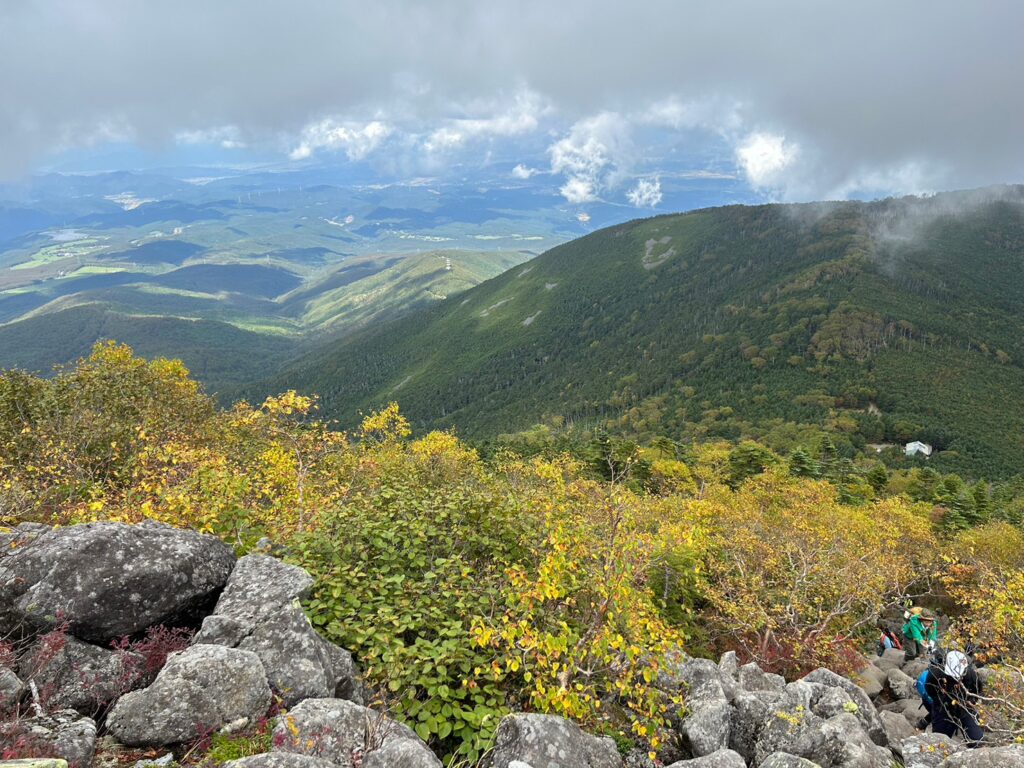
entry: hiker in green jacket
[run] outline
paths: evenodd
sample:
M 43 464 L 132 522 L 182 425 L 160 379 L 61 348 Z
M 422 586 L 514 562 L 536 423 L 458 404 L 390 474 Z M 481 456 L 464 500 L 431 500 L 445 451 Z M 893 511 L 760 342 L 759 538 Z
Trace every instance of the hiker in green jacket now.
M 938 646 L 938 623 L 934 616 L 926 614 L 921 607 L 914 607 L 904 616 L 908 619 L 902 628 L 904 638 L 905 661 L 909 661 Z

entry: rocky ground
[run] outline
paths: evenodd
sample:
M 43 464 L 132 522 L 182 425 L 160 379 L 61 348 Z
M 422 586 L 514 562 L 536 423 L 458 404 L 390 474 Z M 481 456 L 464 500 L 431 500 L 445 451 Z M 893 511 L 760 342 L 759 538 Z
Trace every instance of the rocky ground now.
M 216 732 L 244 730 L 278 710 L 266 752 L 227 763 L 233 768 L 438 768 L 441 762 L 412 730 L 370 707 L 351 654 L 325 640 L 312 629 L 299 602 L 313 584 L 307 572 L 260 553 L 239 558 L 216 538 L 154 524 L 101 523 L 54 529 L 24 524 L 0 539 L 0 756 L 31 758 L 30 768 L 60 768 L 51 757 L 81 768 L 110 765 L 111 757 L 139 747 L 168 765 L 170 750 Z M 675 768 L 891 768 L 1024 768 L 1024 745 L 966 750 L 961 743 L 916 729 L 924 713 L 913 685 L 925 662 L 903 663 L 902 652 L 890 652 L 866 663 L 854 681 L 822 668 L 791 682 L 727 653 L 720 661 L 682 657 L 660 673 L 658 685 L 668 693 L 683 693 L 687 704 L 676 725 L 680 739 L 658 756 Z M 584 733 L 576 724 L 555 716 L 517 713 L 502 720 L 488 764 L 494 768 L 650 768 L 655 764 L 639 749 L 622 758 L 613 740 Z M 166 627 L 196 627 L 195 635 L 176 633 Z

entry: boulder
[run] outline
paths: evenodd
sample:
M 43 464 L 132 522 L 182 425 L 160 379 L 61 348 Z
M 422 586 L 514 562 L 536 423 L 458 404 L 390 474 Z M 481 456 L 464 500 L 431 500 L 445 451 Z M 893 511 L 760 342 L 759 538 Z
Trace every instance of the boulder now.
M 777 752 L 768 756 L 764 761 L 759 764 L 759 768 L 819 768 L 818 764 L 804 758 L 782 752 Z
M 864 691 L 850 680 L 824 668 L 820 668 L 803 677 L 805 681 L 843 689 L 857 707 L 855 714 L 869 736 L 877 745 L 887 746 L 885 733 L 874 706 L 870 699 Z
M 197 645 L 171 655 L 151 686 L 122 696 L 109 714 L 106 724 L 109 731 L 122 743 L 134 746 L 166 745 L 189 741 L 230 724 L 252 723 L 266 714 L 271 702 L 271 692 L 260 658 L 251 652 L 214 645 Z
M 903 758 L 905 768 L 938 768 L 947 758 L 963 749 L 962 745 L 956 743 L 944 735 L 931 733 L 927 733 L 905 739 L 899 746 L 899 752 Z
M 827 743 L 826 734 L 823 730 L 824 720 L 799 704 L 795 705 L 790 704 L 771 710 L 762 725 L 755 745 L 754 760 L 753 764 L 759 766 L 772 754 L 781 752 L 800 757 L 812 759 L 830 750 L 838 749 L 841 745 L 832 745 Z
M 894 697 L 898 700 L 912 699 L 918 696 L 916 689 L 916 678 L 912 678 L 900 669 L 890 669 L 887 674 L 887 687 Z
M 254 652 L 261 660 L 271 685 L 288 706 L 308 698 L 344 698 L 361 701 L 361 692 L 351 654 L 327 642 L 312 627 L 298 600 L 307 594 L 313 583 L 312 577 L 304 570 L 265 555 L 248 555 L 238 561 L 217 604 L 213 614 L 207 617 L 195 639 L 195 643 L 216 644 Z
M 786 681 L 782 676 L 764 672 L 754 661 L 739 667 L 738 679 L 741 688 L 747 691 L 782 691 L 786 685 Z
M 901 668 L 905 662 L 905 651 L 892 648 L 886 649 L 882 655 L 874 660 L 873 664 L 884 672 L 888 672 L 892 668 Z
M 226 762 L 223 768 L 337 768 L 336 764 L 322 758 L 294 753 L 280 752 L 272 752 L 242 758 Z
M 887 682 L 887 676 L 885 672 L 873 664 L 869 664 L 860 670 L 855 681 L 865 692 L 872 699 L 879 695 L 884 688 Z
M 916 728 L 918 723 L 929 714 L 920 699 L 907 699 L 884 705 L 879 710 L 884 711 L 893 712 L 905 718 L 908 723 Z
M 890 768 L 893 762 L 891 753 L 888 749 L 875 744 L 864 730 L 861 722 L 852 713 L 844 712 L 827 719 L 822 729 L 826 736 L 827 751 L 813 757 L 823 765 L 830 765 L 836 768 Z
M 732 715 L 732 708 L 726 700 L 722 699 L 708 702 L 700 701 L 690 703 L 697 708 L 689 709 L 680 726 L 681 733 L 689 745 L 690 751 L 695 757 L 702 757 L 726 749 L 730 742 Z
M 916 727 L 910 723 L 902 714 L 886 711 L 881 711 L 879 716 L 886 733 L 889 744 L 894 749 L 899 751 L 904 740 L 912 737 L 918 734 Z
M 816 691 L 816 695 L 812 701 L 811 708 L 816 715 L 826 720 L 838 714 L 856 712 L 856 706 L 846 691 L 840 688 L 823 687 L 823 690 Z
M 65 760 L 70 768 L 87 768 L 91 765 L 95 749 L 97 730 L 96 724 L 91 718 L 83 717 L 73 710 L 60 710 L 52 713 L 24 719 L 0 723 L 0 744 L 18 753 L 40 755 Z
M 726 701 L 727 697 L 723 683 L 723 675 L 716 663 L 708 659 L 696 658 L 690 658 L 679 669 L 679 678 L 686 687 L 685 696 L 688 705 L 691 709 L 716 702 Z
M 735 681 L 738 681 L 739 668 L 740 666 L 738 657 L 735 651 L 728 651 L 721 656 L 718 664 L 720 672 L 724 677 L 728 677 Z
M 535 768 L 621 768 L 623 764 L 613 741 L 608 737 L 601 738 L 585 733 L 574 723 L 557 716 L 517 713 L 503 717 L 498 727 L 491 759 L 491 768 L 522 768 L 512 763 L 524 763 Z
M 777 706 L 780 695 L 768 692 L 754 693 L 740 690 L 734 700 L 729 737 L 729 748 L 741 755 L 747 760 L 753 760 L 757 740 L 760 730 L 772 707 Z M 770 696 L 772 700 L 765 700 Z
M 274 750 L 323 758 L 340 766 L 350 766 L 358 756 L 364 766 L 385 765 L 387 759 L 410 761 L 399 763 L 403 766 L 423 766 L 427 768 L 440 768 L 440 762 L 409 728 L 380 713 L 348 700 L 329 698 L 305 699 L 279 719 L 273 731 Z M 407 749 L 387 749 L 382 757 L 370 762 L 375 752 L 383 751 L 394 742 L 406 740 L 412 743 Z
M 364 759 L 362 764 L 363 768 L 436 768 L 442 764 L 427 745 L 418 739 L 397 739 L 387 743 L 379 749 L 371 752 Z
M 53 633 L 39 638 L 26 652 L 19 663 L 19 671 L 24 679 L 32 679 L 45 696 L 47 708 L 74 709 L 85 715 L 96 715 L 107 704 L 124 694 L 145 684 L 143 658 L 138 654 L 110 650 L 86 643 L 72 636 Z
M 908 676 L 915 680 L 929 667 L 929 660 L 918 658 L 905 663 L 902 668 L 902 671 Z
M 723 749 L 701 757 L 679 761 L 672 764 L 667 768 L 746 768 L 746 762 L 740 755 L 730 749 Z
M 66 760 L 55 758 L 21 758 L 23 759 L 4 760 L 0 760 L 0 768 L 68 768 L 68 764 Z
M 81 638 L 102 643 L 117 637 L 133 634 L 156 624 L 187 624 L 199 608 L 206 608 L 226 582 L 235 561 L 231 549 L 217 538 L 150 522 L 137 525 L 114 523 L 93 523 L 49 530 L 0 557 L 0 632 L 9 633 L 23 629 L 49 630 L 65 622 L 70 632 Z
M 25 691 L 25 684 L 12 669 L 4 665 L 0 664 L 0 716 L 14 709 L 17 705 Z
M 1018 744 L 1010 746 L 990 747 L 966 750 L 953 755 L 940 764 L 940 768 L 1024 768 L 1024 746 Z

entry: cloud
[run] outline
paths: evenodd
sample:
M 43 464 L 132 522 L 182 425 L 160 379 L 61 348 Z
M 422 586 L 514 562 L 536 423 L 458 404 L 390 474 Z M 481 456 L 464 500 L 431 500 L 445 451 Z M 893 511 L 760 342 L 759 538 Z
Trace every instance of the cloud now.
M 538 169 L 527 166 L 521 163 L 519 163 L 512 169 L 511 174 L 515 179 L 525 180 L 530 178 L 540 172 Z
M 760 189 L 776 187 L 784 183 L 785 173 L 798 157 L 800 149 L 798 145 L 788 141 L 784 136 L 768 133 L 756 132 L 749 135 L 739 143 L 735 150 L 737 163 L 753 187 Z
M 646 207 L 655 208 L 662 200 L 663 197 L 659 178 L 656 177 L 652 179 L 639 179 L 636 186 L 627 193 L 627 198 L 633 206 L 640 208 Z
M 550 158 L 552 174 L 563 174 L 567 178 L 560 191 L 568 202 L 576 204 L 597 200 L 602 192 L 617 185 L 632 166 L 634 151 L 628 120 L 613 112 L 604 112 L 580 121 L 573 125 L 567 135 L 550 145 L 547 151 Z
M 145 148 L 174 144 L 181 133 L 236 126 L 238 135 L 224 140 L 311 156 L 331 152 L 383 161 L 382 147 L 445 157 L 461 153 L 526 158 L 525 144 L 558 143 L 582 121 L 612 112 L 631 125 L 632 156 L 622 159 L 606 144 L 600 171 L 564 172 L 561 182 L 576 194 L 605 194 L 615 168 L 659 166 L 643 130 L 665 132 L 658 144 L 709 155 L 723 140 L 738 153 L 753 132 L 785 137 L 783 148 L 800 147 L 793 160 L 760 176 L 754 164 L 740 166 L 747 179 L 764 178 L 766 193 L 792 199 L 858 193 L 883 184 L 898 192 L 917 185 L 934 188 L 971 186 L 1024 179 L 1024 98 L 1023 5 L 1015 0 L 985 0 L 981 7 L 949 0 L 866 0 L 856 3 L 643 0 L 629 5 L 611 0 L 496 0 L 490 3 L 338 0 L 304 4 L 300 14 L 288 0 L 178 0 L 173 3 L 141 3 L 134 0 L 24 0 L 0 3 L 0 178 L 32 171 L 56 150 L 125 137 Z M 358 133 L 375 121 L 392 131 L 384 140 Z
M 303 129 L 301 142 L 288 154 L 291 160 L 300 160 L 308 158 L 320 150 L 336 151 L 343 150 L 350 160 L 362 160 L 375 150 L 392 133 L 392 129 L 385 123 L 375 120 L 365 124 L 341 123 L 329 118 L 308 125 Z

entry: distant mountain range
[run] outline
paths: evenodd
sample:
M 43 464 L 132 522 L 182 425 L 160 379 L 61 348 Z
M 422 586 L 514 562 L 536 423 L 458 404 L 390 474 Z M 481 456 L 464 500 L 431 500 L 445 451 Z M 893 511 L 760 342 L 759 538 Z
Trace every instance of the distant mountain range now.
M 680 439 L 755 436 L 783 448 L 816 431 L 829 432 L 847 451 L 919 438 L 936 446 L 932 466 L 995 478 L 1019 472 L 1024 432 L 1024 191 L 1018 186 L 881 201 L 715 208 L 618 224 L 564 244 L 458 295 L 321 346 L 246 393 L 253 397 L 290 387 L 322 395 L 326 412 L 347 426 L 356 423 L 358 413 L 395 399 L 420 427 L 453 427 L 476 439 L 528 428 L 537 423 L 603 425 L 646 439 L 659 433 Z

